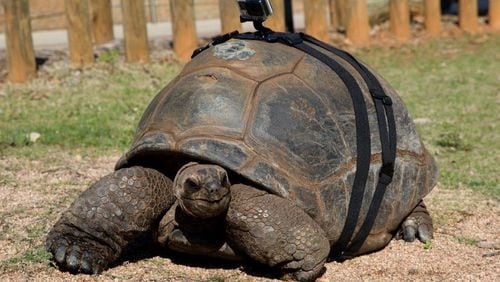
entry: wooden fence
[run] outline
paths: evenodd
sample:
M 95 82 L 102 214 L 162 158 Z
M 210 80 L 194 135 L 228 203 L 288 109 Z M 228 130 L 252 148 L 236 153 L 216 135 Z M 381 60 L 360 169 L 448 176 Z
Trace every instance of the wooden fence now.
M 65 0 L 70 59 L 74 67 L 82 67 L 94 63 L 93 45 L 114 39 L 110 0 Z M 369 25 L 366 0 L 304 0 L 305 32 L 322 40 L 328 40 L 329 29 L 334 28 L 342 22 L 345 28 L 347 38 L 355 45 L 365 45 L 370 43 Z M 4 10 L 9 82 L 23 82 L 36 76 L 36 68 L 30 21 L 29 0 L 1 0 Z M 149 59 L 149 52 L 144 1 L 132 0 L 121 0 L 123 18 L 124 48 L 127 61 L 147 63 Z M 169 0 L 172 19 L 174 51 L 181 60 L 188 60 L 191 53 L 197 46 L 197 39 L 193 0 Z M 410 40 L 410 14 L 407 0 L 390 0 L 390 30 L 398 40 L 405 41 Z M 459 0 L 459 25 L 462 30 L 472 33 L 478 31 L 477 0 Z M 219 0 L 221 23 L 221 31 L 225 32 L 241 28 L 236 0 Z M 440 0 L 424 0 L 424 13 L 426 32 L 431 36 L 439 36 L 441 29 Z M 265 24 L 277 31 L 285 31 L 285 21 L 283 0 L 272 0 L 276 12 Z M 489 0 L 489 24 L 496 29 L 500 29 L 500 0 Z

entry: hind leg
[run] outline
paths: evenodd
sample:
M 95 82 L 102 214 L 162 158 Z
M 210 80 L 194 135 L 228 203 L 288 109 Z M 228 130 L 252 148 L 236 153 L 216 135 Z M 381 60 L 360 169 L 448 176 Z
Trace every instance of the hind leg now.
M 433 237 L 433 222 L 431 217 L 423 201 L 420 202 L 403 222 L 400 227 L 397 237 L 403 239 L 408 242 L 413 242 L 417 238 L 422 242 L 430 241 Z

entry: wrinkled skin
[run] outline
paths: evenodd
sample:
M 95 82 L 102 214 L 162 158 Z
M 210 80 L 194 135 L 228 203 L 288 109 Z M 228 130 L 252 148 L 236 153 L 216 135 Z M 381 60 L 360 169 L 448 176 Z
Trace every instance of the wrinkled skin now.
M 330 243 L 321 227 L 293 202 L 250 186 L 240 184 L 230 185 L 227 173 L 223 168 L 216 165 L 202 165 L 190 163 L 179 170 L 174 182 L 156 170 L 140 167 L 124 168 L 104 177 L 83 193 L 62 216 L 49 233 L 46 244 L 48 250 L 54 255 L 54 259 L 59 266 L 72 272 L 99 273 L 115 262 L 126 245 L 144 235 L 155 235 L 159 244 L 174 250 L 194 255 L 201 255 L 236 260 L 248 257 L 256 261 L 281 269 L 283 277 L 301 281 L 314 280 L 322 274 L 330 249 Z M 411 241 L 417 238 L 424 241 L 432 238 L 432 222 L 422 202 L 402 224 L 401 234 L 405 240 Z M 367 243 L 359 252 L 368 252 L 383 247 L 387 240 L 371 240 L 369 236 Z

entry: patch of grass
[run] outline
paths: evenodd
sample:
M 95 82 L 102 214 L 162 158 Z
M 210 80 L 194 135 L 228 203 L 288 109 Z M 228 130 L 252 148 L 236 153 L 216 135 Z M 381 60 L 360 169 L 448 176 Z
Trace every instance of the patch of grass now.
M 440 181 L 444 187 L 453 189 L 467 187 L 496 198 L 500 198 L 500 175 L 497 170 L 500 162 L 500 146 L 498 114 L 500 98 L 500 58 L 497 53 L 500 42 L 500 35 L 489 34 L 486 40 L 477 41 L 475 36 L 444 39 L 424 44 L 414 45 L 407 45 L 399 49 L 385 49 L 377 48 L 359 51 L 359 55 L 392 84 L 400 94 L 408 107 L 413 118 L 424 118 L 431 121 L 417 126 L 425 145 L 436 157 L 441 173 Z
M 28 250 L 22 254 L 17 256 L 14 256 L 1 262 L 0 263 L 3 267 L 20 267 L 23 265 L 29 264 L 46 263 L 52 258 L 52 254 L 46 251 L 44 247 L 42 246 L 36 248 Z
M 99 55 L 97 59 L 98 62 L 111 63 L 115 63 L 113 62 L 117 61 L 120 56 L 120 50 L 118 49 L 110 49 L 112 50 L 108 50 Z
M 429 250 L 432 249 L 433 245 L 432 246 L 432 241 L 430 240 L 426 240 L 423 246 L 423 247 L 425 250 Z
M 455 237 L 458 242 L 465 245 L 476 246 L 476 244 L 479 242 L 475 239 L 464 236 L 458 236 L 456 237 Z
M 88 147 L 124 149 L 129 145 L 139 119 L 148 103 L 157 92 L 175 76 L 179 69 L 179 65 L 155 64 L 145 66 L 120 63 L 110 69 L 109 64 L 98 63 L 94 67 L 82 70 L 73 70 L 66 66 L 57 65 L 49 66 L 40 72 L 40 78 L 23 85 L 6 85 L 3 90 L 4 96 L 0 96 L 0 148 L 18 147 L 31 147 L 35 145 L 54 145 L 67 148 Z M 41 135 L 35 144 L 26 137 L 34 131 Z
M 52 254 L 46 251 L 44 246 L 31 250 L 28 250 L 28 251 L 24 253 L 22 257 L 24 262 L 38 263 L 42 263 L 46 262 L 52 258 Z
M 472 149 L 472 146 L 469 144 L 465 144 L 463 137 L 459 134 L 455 132 L 447 132 L 440 134 L 436 142 L 437 145 L 444 148 L 448 148 L 452 150 L 461 150 L 468 151 Z

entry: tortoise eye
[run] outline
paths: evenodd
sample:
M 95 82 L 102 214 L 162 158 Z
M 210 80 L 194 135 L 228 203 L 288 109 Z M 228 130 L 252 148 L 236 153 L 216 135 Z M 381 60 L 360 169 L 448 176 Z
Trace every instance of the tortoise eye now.
M 222 178 L 222 186 L 230 187 L 231 184 L 230 184 L 227 173 L 223 173 Z
M 190 178 L 185 181 L 184 186 L 185 189 L 193 191 L 193 190 L 196 191 L 200 189 L 199 185 L 192 179 L 191 180 Z

